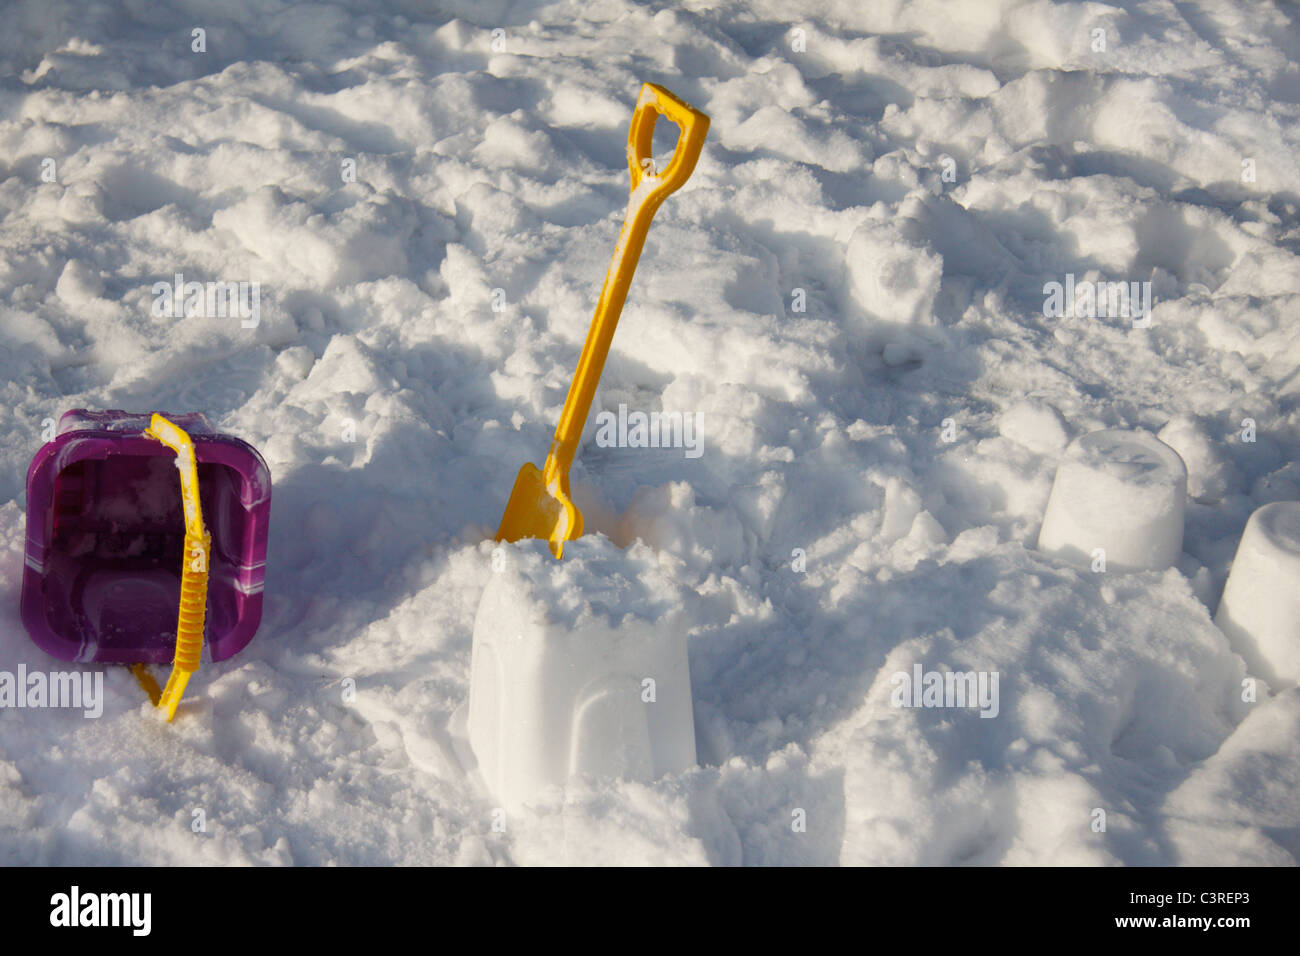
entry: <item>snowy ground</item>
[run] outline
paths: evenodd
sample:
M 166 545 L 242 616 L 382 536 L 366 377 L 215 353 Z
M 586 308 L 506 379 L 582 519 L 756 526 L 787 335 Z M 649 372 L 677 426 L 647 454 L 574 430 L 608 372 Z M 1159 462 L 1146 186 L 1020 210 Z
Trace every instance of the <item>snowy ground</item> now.
M 0 710 L 0 863 L 557 863 L 1294 864 L 1300 851 L 1300 689 L 1240 700 L 1245 666 L 1210 620 L 1243 525 L 1255 506 L 1300 494 L 1300 26 L 1282 3 L 832 2 L 777 3 L 474 2 L 317 4 L 24 0 L 6 6 L 0 44 L 0 670 L 62 668 L 32 645 L 19 622 L 26 470 L 46 420 L 71 407 L 198 410 L 262 450 L 275 477 L 266 610 L 259 636 L 237 659 L 200 669 L 178 721 L 160 725 L 125 669 L 108 669 L 106 712 Z M 447 721 L 467 695 L 473 617 L 490 570 L 493 532 L 520 463 L 543 459 L 623 215 L 627 120 L 642 80 L 662 83 L 713 117 L 702 160 L 653 225 L 593 411 L 618 407 L 702 413 L 704 454 L 584 445 L 572 481 L 592 533 L 569 553 L 636 573 L 650 561 L 692 593 L 690 651 L 700 767 L 649 785 L 586 779 L 492 830 L 494 800 L 471 785 L 451 755 Z M 1101 427 L 1145 427 L 1172 443 L 1191 472 L 1184 555 L 1177 570 L 1124 575 L 1076 570 L 1033 550 L 1057 459 L 1068 439 Z M 890 675 L 916 666 L 1001 674 L 1000 713 L 892 707 Z M 1043 284 L 1066 276 L 1153 283 L 1153 321 L 1043 317 Z M 262 320 L 154 317 L 150 285 L 180 272 L 193 279 L 260 282 Z M 206 53 L 191 52 L 193 27 L 206 29 Z

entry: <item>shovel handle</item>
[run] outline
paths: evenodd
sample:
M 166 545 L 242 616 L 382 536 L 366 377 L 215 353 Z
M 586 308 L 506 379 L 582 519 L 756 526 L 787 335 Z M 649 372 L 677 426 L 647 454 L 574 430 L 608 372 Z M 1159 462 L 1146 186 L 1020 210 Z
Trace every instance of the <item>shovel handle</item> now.
M 694 169 L 700 155 L 710 122 L 709 117 L 658 85 L 646 83 L 642 87 L 630 126 L 627 151 L 633 194 L 647 177 L 659 181 L 653 188 L 660 201 L 687 181 Z M 680 128 L 680 135 L 671 160 L 663 171 L 651 174 L 647 168 L 652 161 L 652 142 L 657 119 L 661 114 Z
M 631 176 L 631 190 L 625 219 L 543 471 L 546 482 L 560 480 L 560 487 L 567 491 L 567 478 L 639 257 L 653 216 L 664 199 L 686 182 L 696 166 L 709 125 L 709 117 L 658 85 L 646 83 L 642 86 L 629 130 L 627 153 Z M 651 152 L 655 123 L 661 114 L 679 126 L 680 135 L 672 158 L 663 171 L 652 170 Z

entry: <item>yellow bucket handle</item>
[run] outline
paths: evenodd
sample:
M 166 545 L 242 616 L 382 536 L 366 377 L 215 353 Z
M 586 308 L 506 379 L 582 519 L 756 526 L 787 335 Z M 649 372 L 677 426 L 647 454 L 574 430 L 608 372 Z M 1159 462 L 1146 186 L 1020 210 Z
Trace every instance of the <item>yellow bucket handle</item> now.
M 133 671 L 155 705 L 166 710 L 168 722 L 172 721 L 191 675 L 199 668 L 204 633 L 211 538 L 203 525 L 196 462 L 192 439 L 184 430 L 155 412 L 144 434 L 160 442 L 175 452 L 180 479 L 185 528 L 176 647 L 172 671 L 164 689 L 159 693 L 156 683 L 143 664 L 134 665 Z

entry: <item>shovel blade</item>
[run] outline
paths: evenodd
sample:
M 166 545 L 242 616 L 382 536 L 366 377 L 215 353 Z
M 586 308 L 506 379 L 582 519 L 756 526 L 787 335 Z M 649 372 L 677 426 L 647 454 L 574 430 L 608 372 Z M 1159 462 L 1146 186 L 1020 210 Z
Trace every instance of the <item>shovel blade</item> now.
M 553 479 L 548 487 L 542 471 L 531 463 L 526 463 L 520 470 L 496 535 L 496 540 L 512 542 L 525 538 L 537 538 L 549 541 L 552 553 L 557 559 L 562 557 L 563 541 L 577 539 L 583 532 L 583 519 L 581 513 L 570 498 L 567 475 Z

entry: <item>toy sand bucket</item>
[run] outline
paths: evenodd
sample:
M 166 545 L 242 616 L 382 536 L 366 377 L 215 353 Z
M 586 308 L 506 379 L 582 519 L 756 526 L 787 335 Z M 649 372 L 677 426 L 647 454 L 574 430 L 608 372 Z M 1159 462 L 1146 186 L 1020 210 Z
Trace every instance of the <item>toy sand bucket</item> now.
M 27 476 L 27 533 L 21 619 L 36 645 L 55 657 L 70 661 L 132 664 L 146 689 L 171 714 L 201 655 L 214 662 L 229 658 L 249 643 L 260 624 L 271 489 L 270 473 L 257 451 L 237 437 L 215 433 L 201 413 L 163 416 L 122 412 L 73 410 L 62 415 L 55 438 L 36 452 Z M 144 665 L 171 662 L 175 665 L 168 690 L 158 693 Z

